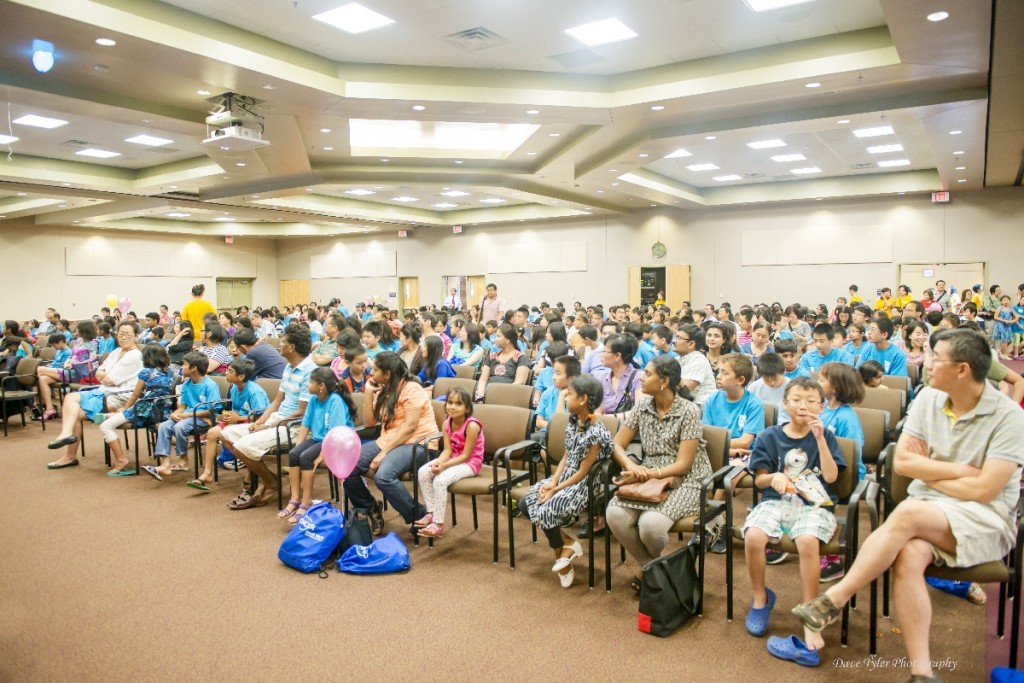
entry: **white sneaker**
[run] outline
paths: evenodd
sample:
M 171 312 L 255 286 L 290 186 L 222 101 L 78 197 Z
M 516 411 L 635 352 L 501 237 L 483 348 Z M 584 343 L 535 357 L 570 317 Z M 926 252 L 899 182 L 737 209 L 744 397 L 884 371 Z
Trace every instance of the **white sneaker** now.
M 572 585 L 574 578 L 574 570 L 570 568 L 570 569 L 567 573 L 558 575 L 560 583 L 562 588 L 568 588 Z
M 569 547 L 572 552 L 570 556 L 557 559 L 552 567 L 552 572 L 559 572 L 571 564 L 573 560 L 582 555 L 582 547 L 578 541 L 570 545 Z

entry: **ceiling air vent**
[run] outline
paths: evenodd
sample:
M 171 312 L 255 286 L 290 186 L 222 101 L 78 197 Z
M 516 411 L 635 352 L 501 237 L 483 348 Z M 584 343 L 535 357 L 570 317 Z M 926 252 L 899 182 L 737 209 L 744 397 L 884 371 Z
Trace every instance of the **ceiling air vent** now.
M 181 152 L 181 150 L 173 148 L 159 147 L 150 147 L 145 149 L 145 151 L 151 153 L 168 155 L 171 154 L 176 154 Z
M 877 164 L 873 162 L 866 162 L 864 163 L 860 163 L 851 165 L 850 169 L 858 170 L 872 168 L 876 168 Z
M 469 29 L 446 36 L 445 40 L 451 44 L 464 50 L 473 52 L 505 44 L 509 41 L 487 28 L 481 26 Z
M 749 173 L 747 174 L 743 174 L 743 178 L 749 179 L 758 178 L 765 178 L 766 176 L 765 174 L 759 173 Z
M 196 192 L 176 191 L 162 193 L 160 196 L 170 198 L 197 199 L 200 195 Z
M 60 144 L 63 146 L 68 146 L 72 147 L 81 148 L 96 146 L 96 144 L 87 141 L 71 139 Z

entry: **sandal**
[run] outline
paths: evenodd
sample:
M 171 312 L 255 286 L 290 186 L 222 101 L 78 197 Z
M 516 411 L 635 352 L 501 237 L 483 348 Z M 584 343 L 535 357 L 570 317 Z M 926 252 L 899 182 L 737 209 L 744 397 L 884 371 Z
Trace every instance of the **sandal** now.
M 987 596 L 981 585 L 972 582 L 965 597 L 970 602 L 977 605 L 984 605 L 987 601 Z
M 309 506 L 300 505 L 294 511 L 288 518 L 288 523 L 293 526 L 299 522 L 301 518 L 305 515 L 309 508 Z
M 202 492 L 209 492 L 210 490 L 208 483 L 200 479 L 196 479 L 186 483 L 187 487 L 198 490 Z
M 444 524 L 437 524 L 431 521 L 428 525 L 419 530 L 418 534 L 427 537 L 442 537 L 444 530 Z
M 228 508 L 234 510 L 243 510 L 263 506 L 267 504 L 267 501 L 262 498 L 245 494 L 241 494 L 235 499 L 227 504 Z
M 289 500 L 288 505 L 277 514 L 278 517 L 283 519 L 290 518 L 299 506 L 301 501 L 295 500 Z
M 425 516 L 418 520 L 417 520 L 412 524 L 416 527 L 425 527 L 431 524 L 433 520 L 433 516 L 431 513 L 427 513 Z

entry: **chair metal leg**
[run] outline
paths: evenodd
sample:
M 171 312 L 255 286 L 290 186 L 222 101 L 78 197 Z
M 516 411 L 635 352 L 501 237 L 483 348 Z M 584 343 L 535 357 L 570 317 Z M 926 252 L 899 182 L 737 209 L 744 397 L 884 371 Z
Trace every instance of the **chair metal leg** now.
M 869 628 L 869 655 L 873 656 L 877 654 L 877 628 L 878 606 L 878 588 L 876 579 L 871 582 L 870 589 Z
M 999 601 L 998 612 L 997 635 L 1001 640 L 1005 635 L 1005 618 L 1007 598 L 1007 584 L 1004 582 L 999 584 Z M 1016 610 L 1016 605 L 1013 606 Z
M 1011 640 L 1009 658 L 1009 666 L 1013 669 L 1017 669 L 1018 651 L 1018 644 L 1020 636 L 1021 600 L 1019 599 L 1021 587 L 1021 577 L 1019 572 L 1015 572 L 1012 590 L 1015 596 L 1014 603 L 1012 607 L 1013 611 L 1011 619 Z
M 493 533 L 493 561 L 496 565 L 499 561 L 498 540 L 498 511 L 499 513 L 498 498 L 503 491 L 495 489 L 492 493 Z M 507 510 L 509 534 L 509 551 L 510 555 L 509 559 L 511 568 L 515 568 L 514 531 L 510 505 Z
M 478 521 L 477 500 L 475 496 L 471 496 L 471 501 L 473 517 L 473 522 L 474 530 L 478 530 Z M 455 515 L 454 505 L 453 506 L 452 515 L 454 524 Z

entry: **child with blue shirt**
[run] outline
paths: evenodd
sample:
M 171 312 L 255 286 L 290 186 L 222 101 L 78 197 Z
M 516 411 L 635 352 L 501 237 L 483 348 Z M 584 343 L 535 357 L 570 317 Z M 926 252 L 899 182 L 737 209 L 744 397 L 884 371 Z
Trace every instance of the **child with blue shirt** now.
M 799 366 L 800 356 L 796 341 L 791 339 L 781 339 L 775 343 L 775 351 L 783 360 L 784 371 L 783 373 L 786 379 L 791 380 L 801 376 L 806 376 Z
M 783 494 L 794 493 L 803 504 L 788 533 L 798 548 L 802 589 L 805 602 L 817 596 L 820 573 L 819 544 L 830 541 L 837 525 L 833 510 L 837 501 L 829 486 L 838 479 L 840 469 L 846 467 L 836 438 L 819 419 L 825 397 L 820 385 L 812 379 L 800 377 L 787 384 L 785 399 L 792 420 L 786 424 L 767 429 L 757 438 L 748 466 L 755 478 L 755 486 L 762 490 L 762 501 L 748 515 L 743 528 L 746 561 L 752 587 L 753 601 L 746 619 L 746 628 L 751 635 L 759 637 L 765 634 L 776 599 L 775 593 L 765 585 L 767 545 L 782 537 Z M 820 661 L 818 651 L 825 645 L 821 635 L 805 628 L 803 641 L 796 636 L 768 638 L 768 651 L 775 656 L 815 667 Z
M 812 331 L 812 344 L 813 348 L 804 353 L 799 362 L 798 367 L 800 373 L 807 376 L 811 376 L 812 372 L 817 372 L 825 363 L 836 362 L 853 365 L 854 359 L 843 350 L 833 348 L 832 343 L 835 333 L 831 324 L 824 322 L 816 325 Z
M 289 479 L 292 497 L 286 507 L 277 516 L 287 519 L 290 524 L 295 525 L 312 505 L 312 493 L 316 467 L 322 460 L 320 455 L 323 441 L 329 431 L 337 427 L 346 426 L 350 428 L 354 426 L 352 416 L 357 410 L 346 385 L 339 381 L 330 368 L 318 367 L 309 376 L 308 386 L 310 397 L 296 440 L 297 444 L 289 453 Z
M 196 350 L 184 355 L 181 366 L 181 374 L 184 380 L 177 407 L 166 421 L 159 425 L 154 455 L 159 465 L 146 465 L 142 469 L 158 480 L 175 472 L 186 470 L 189 435 L 202 431 L 212 423 L 218 407 L 214 404 L 220 400 L 220 391 L 215 382 L 205 375 L 209 368 L 209 358 Z M 170 447 L 172 435 L 175 441 L 176 453 L 181 465 L 171 467 Z M 160 458 L 167 458 L 163 466 L 159 466 Z
M 1020 360 L 1024 350 L 1024 296 L 1021 297 L 1017 305 L 1012 309 L 1018 317 L 1017 321 L 1012 325 L 1012 329 L 1014 341 L 1013 348 L 1013 355 L 1015 359 Z
M 866 347 L 865 338 L 865 326 L 860 323 L 851 323 L 847 329 L 849 340 L 843 347 L 846 352 L 854 358 L 855 363 Z
M 541 394 L 535 413 L 535 425 L 538 430 L 534 435 L 535 440 L 543 443 L 547 439 L 542 435 L 546 432 L 553 415 L 559 412 L 567 412 L 566 401 L 568 387 L 572 380 L 581 374 L 581 365 L 578 359 L 572 356 L 563 355 L 555 358 L 551 365 L 551 385 Z
M 62 368 L 66 362 L 71 358 L 71 351 L 67 345 L 67 341 L 63 334 L 56 333 L 48 336 L 48 342 L 55 352 L 54 357 L 50 364 L 51 367 Z
M 675 358 L 679 357 L 673 348 L 673 341 L 674 335 L 671 329 L 665 325 L 659 325 L 653 328 L 651 335 L 651 346 L 655 352 L 655 356 L 670 356 Z
M 218 416 L 218 423 L 208 431 L 204 453 L 204 468 L 199 477 L 185 484 L 190 488 L 205 492 L 210 491 L 209 486 L 214 480 L 214 469 L 218 452 L 221 447 L 221 433 L 225 426 L 249 422 L 253 415 L 263 413 L 271 402 L 265 391 L 255 380 L 255 363 L 251 359 L 239 358 L 229 364 L 224 377 L 229 386 L 228 397 L 231 403 L 231 409 L 223 412 Z
M 97 327 L 99 333 L 97 337 L 98 345 L 98 355 L 103 356 L 112 352 L 116 347 L 117 343 L 115 338 L 112 333 L 112 326 L 106 322 L 100 322 Z
M 883 368 L 884 374 L 894 376 L 909 377 L 906 364 L 906 355 L 904 351 L 893 344 L 889 341 L 894 331 L 894 324 L 888 316 L 880 315 L 872 319 L 867 326 L 867 344 L 855 362 L 857 366 L 871 360 L 878 362 Z
M 537 373 L 532 396 L 532 405 L 537 406 L 545 391 L 553 386 L 553 378 L 554 370 L 553 366 L 554 360 L 560 357 L 568 355 L 570 351 L 568 344 L 560 341 L 555 341 L 550 343 L 545 350 L 543 357 L 543 369 Z

